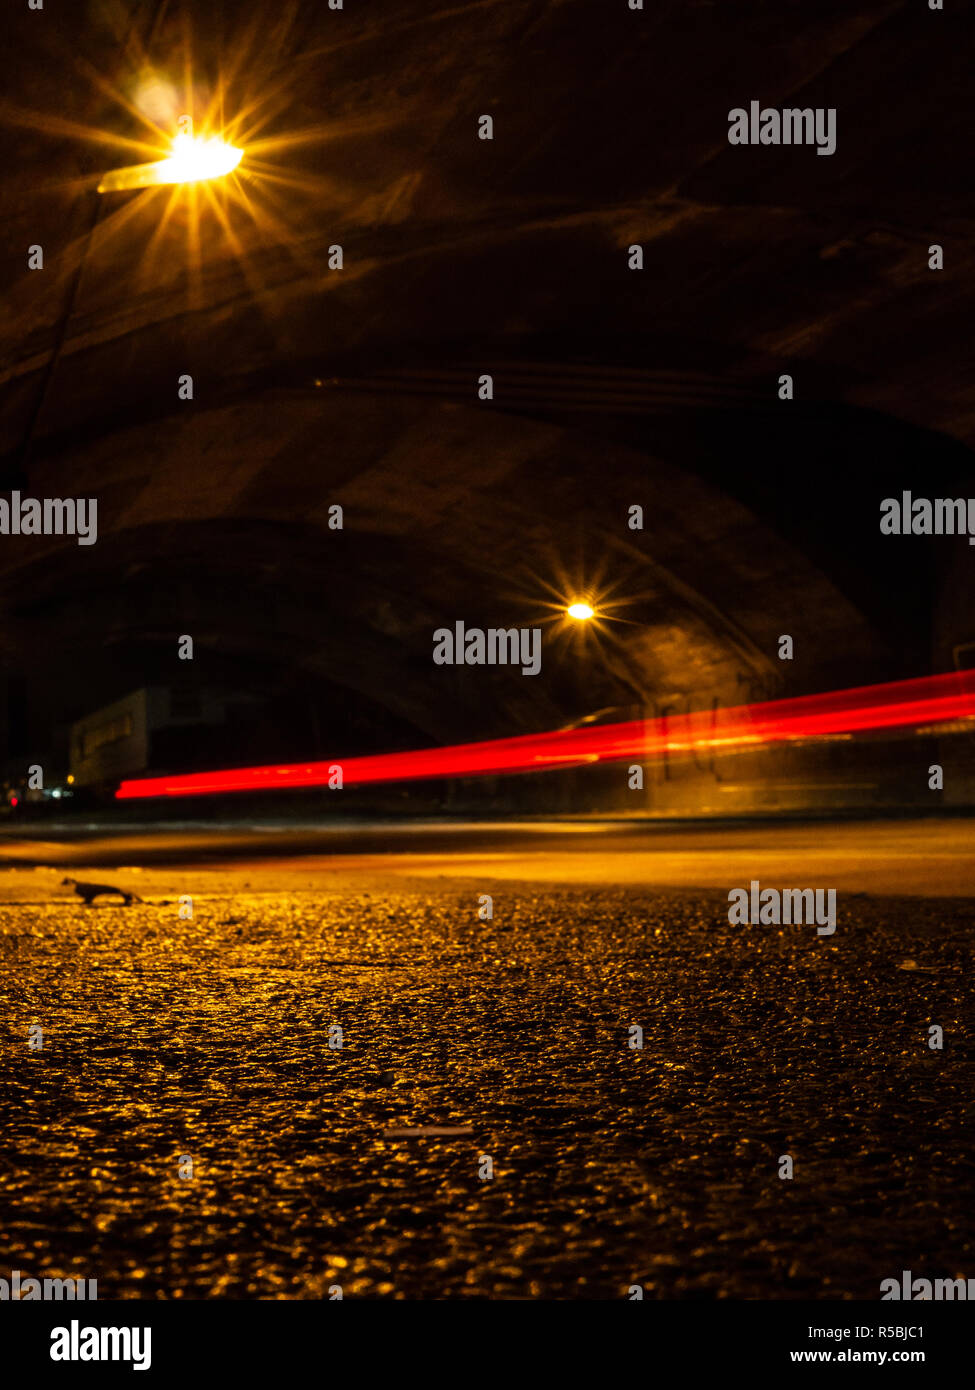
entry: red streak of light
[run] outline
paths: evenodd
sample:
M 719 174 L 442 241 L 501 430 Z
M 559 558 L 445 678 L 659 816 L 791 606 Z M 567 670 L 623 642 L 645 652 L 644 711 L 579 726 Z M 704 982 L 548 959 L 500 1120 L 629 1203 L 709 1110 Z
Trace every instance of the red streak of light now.
M 664 754 L 771 744 L 791 740 L 898 728 L 905 729 L 975 715 L 975 670 L 733 708 L 452 746 L 313 763 L 243 768 L 122 781 L 116 799 L 189 796 L 260 789 L 327 786 L 331 769 L 341 766 L 343 785 L 537 771 L 566 765 L 650 758 Z

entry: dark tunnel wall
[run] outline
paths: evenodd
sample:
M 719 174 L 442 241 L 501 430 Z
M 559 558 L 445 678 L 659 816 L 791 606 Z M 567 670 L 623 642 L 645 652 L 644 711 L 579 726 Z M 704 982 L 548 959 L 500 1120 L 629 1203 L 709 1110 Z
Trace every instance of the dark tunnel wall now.
M 49 494 L 99 495 L 99 540 L 90 550 L 67 538 L 7 537 L 0 574 L 0 598 L 28 710 L 11 758 L 50 746 L 53 730 L 140 686 L 179 683 L 236 691 L 267 711 L 237 735 L 235 762 L 335 756 L 556 728 L 605 710 L 605 718 L 660 716 L 913 675 L 933 634 L 902 603 L 891 549 L 888 587 L 861 591 L 855 604 L 811 556 L 831 558 L 843 580 L 842 545 L 824 546 L 815 511 L 789 518 L 782 534 L 714 482 L 715 464 L 695 453 L 702 426 L 688 440 L 671 419 L 642 421 L 644 447 L 487 405 L 336 386 L 277 392 L 216 410 L 177 414 L 165 424 L 119 429 L 76 450 L 48 451 L 42 465 Z M 837 748 L 812 748 L 671 762 L 648 769 L 644 792 L 633 794 L 622 767 L 507 782 L 502 796 L 530 809 L 601 809 L 718 814 L 768 807 L 881 804 L 903 794 L 910 769 L 884 751 L 860 752 L 852 771 Z M 468 626 L 543 627 L 543 670 L 440 668 L 432 663 L 433 632 L 460 619 Z M 553 618 L 557 606 L 579 591 L 604 595 L 611 615 L 599 633 L 569 633 Z M 958 597 L 963 578 L 931 568 L 929 583 L 944 594 L 939 621 L 963 645 L 970 609 Z M 781 427 L 762 436 L 749 412 L 737 427 L 753 441 L 750 477 L 770 473 L 789 449 Z M 830 466 L 890 427 L 866 413 L 851 414 Z M 449 790 L 448 806 L 501 804 L 496 784 Z M 444 805 L 440 787 L 410 793 L 419 805 Z M 194 636 L 193 665 L 177 660 L 177 638 Z M 779 660 L 779 637 L 787 632 L 796 644 L 794 660 Z M 811 452 L 808 429 L 797 427 L 795 455 Z M 930 439 L 931 466 L 953 454 Z M 643 508 L 643 530 L 628 526 L 633 505 Z M 209 734 L 203 746 L 220 763 L 220 741 Z M 343 529 L 328 526 L 335 505 L 343 507 Z M 672 457 L 650 454 L 652 441 Z

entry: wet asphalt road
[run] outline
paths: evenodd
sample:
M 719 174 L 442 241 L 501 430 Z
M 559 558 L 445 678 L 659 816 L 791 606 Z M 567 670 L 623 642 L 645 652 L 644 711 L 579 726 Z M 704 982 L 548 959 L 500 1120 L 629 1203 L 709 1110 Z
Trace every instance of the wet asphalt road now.
M 624 1298 L 635 1283 L 650 1297 L 878 1298 L 880 1281 L 907 1268 L 930 1277 L 975 1277 L 971 965 L 973 899 L 841 895 L 836 935 L 818 938 L 814 927 L 730 927 L 726 891 L 463 878 L 448 871 L 435 879 L 367 872 L 324 877 L 296 862 L 290 880 L 268 867 L 159 870 L 142 878 L 131 869 L 89 876 L 125 882 L 151 901 L 130 908 L 74 906 L 49 870 L 8 871 L 0 929 L 0 1273 L 97 1277 L 100 1297 L 322 1297 L 339 1284 L 346 1298 Z M 472 1134 L 388 1138 L 390 1127 L 470 1126 Z M 193 893 L 193 919 L 179 918 L 177 896 Z M 494 896 L 492 921 L 477 918 L 482 893 Z M 928 1047 L 930 1024 L 944 1028 L 943 1050 Z M 44 1028 L 43 1049 L 27 1046 L 32 1024 Z M 328 1048 L 329 1026 L 341 1026 L 343 1048 Z M 791 1181 L 778 1177 L 783 1154 L 795 1162 Z M 643 1029 L 642 1050 L 629 1047 L 631 1025 Z

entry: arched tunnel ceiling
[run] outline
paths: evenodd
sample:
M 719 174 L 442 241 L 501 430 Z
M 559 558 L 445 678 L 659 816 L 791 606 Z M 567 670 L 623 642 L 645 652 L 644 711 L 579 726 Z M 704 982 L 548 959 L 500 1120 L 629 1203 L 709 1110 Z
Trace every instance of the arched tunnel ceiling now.
M 970 13 L 922 15 L 910 4 L 653 4 L 643 13 L 583 0 L 431 6 L 412 0 L 331 10 L 323 3 L 141 4 L 92 0 L 64 14 L 15 13 L 9 43 L 21 55 L 3 99 L 6 315 L 0 329 L 0 449 L 6 482 L 43 496 L 98 495 L 99 543 L 86 549 L 57 538 L 5 538 L 0 553 L 0 600 L 8 653 L 73 684 L 57 711 L 71 716 L 159 674 L 174 631 L 193 630 L 214 669 L 330 685 L 433 739 L 547 726 L 603 704 L 769 678 L 778 633 L 797 630 L 810 638 L 790 675 L 800 689 L 910 672 L 925 652 L 934 573 L 909 574 L 875 538 L 878 499 L 925 478 L 952 487 L 970 474 L 973 245 L 965 150 L 971 147 Z M 200 205 L 198 247 L 185 200 L 165 219 L 166 195 L 95 195 L 99 174 L 137 157 L 81 136 L 85 130 L 139 140 L 140 122 L 125 106 L 149 72 L 177 81 L 188 32 L 199 96 L 224 71 L 227 101 L 266 119 L 240 177 L 247 204 Z M 628 601 L 606 657 L 579 692 L 567 661 L 555 681 L 504 681 L 504 673 L 430 672 L 430 632 L 443 622 L 530 623 L 560 584 L 599 574 Z M 729 148 L 726 112 L 754 97 L 771 104 L 838 108 L 838 151 Z M 494 374 L 496 400 L 478 404 L 473 384 L 483 370 Z M 796 376 L 796 402 L 776 401 L 781 371 Z M 44 271 L 26 270 L 26 247 L 44 245 Z M 625 528 L 630 504 L 645 507 L 645 532 Z M 946 270 L 927 269 L 932 241 L 945 244 Z M 176 400 L 180 374 L 194 376 L 194 401 Z M 475 138 L 482 112 L 496 121 L 492 143 Z M 332 503 L 346 508 L 345 531 L 327 530 Z M 644 271 L 626 268 L 631 243 L 644 246 Z M 343 246 L 343 269 L 328 268 L 333 245 Z

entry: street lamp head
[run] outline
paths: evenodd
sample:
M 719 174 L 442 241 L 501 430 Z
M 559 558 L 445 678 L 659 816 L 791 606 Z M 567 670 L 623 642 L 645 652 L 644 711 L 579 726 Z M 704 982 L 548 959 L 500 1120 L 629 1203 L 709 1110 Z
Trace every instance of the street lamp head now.
M 576 601 L 569 605 L 566 610 L 567 615 L 571 618 L 578 621 L 585 621 L 594 617 L 594 609 L 588 604 L 581 601 Z
M 123 191 L 153 186 L 183 184 L 214 180 L 231 173 L 239 164 L 244 152 L 218 136 L 206 137 L 178 134 L 173 140 L 171 154 L 163 160 L 113 171 L 104 177 L 98 187 L 99 192 Z
M 186 183 L 219 178 L 233 171 L 242 159 L 243 151 L 218 137 L 203 138 L 180 133 L 173 141 L 172 153 L 162 164 L 165 175 L 159 182 L 176 183 Z

